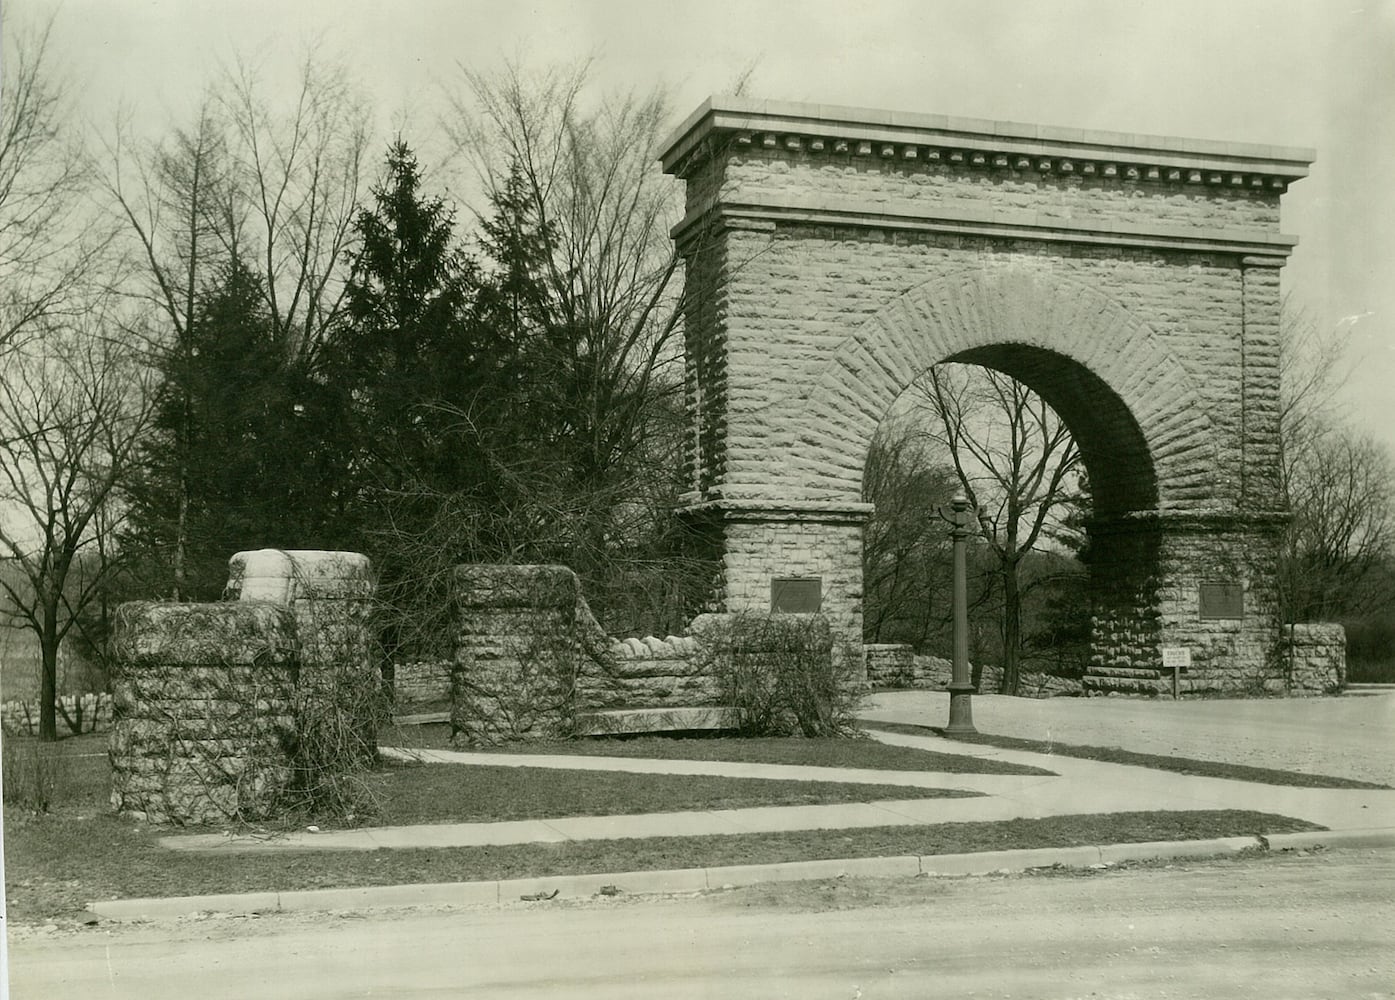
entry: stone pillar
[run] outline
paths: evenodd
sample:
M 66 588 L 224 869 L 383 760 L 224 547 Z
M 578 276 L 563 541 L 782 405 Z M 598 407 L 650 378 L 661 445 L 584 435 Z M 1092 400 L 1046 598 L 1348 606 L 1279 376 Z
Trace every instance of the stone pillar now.
M 1280 273 L 1283 258 L 1246 257 L 1241 260 L 1242 302 L 1242 381 L 1241 420 L 1242 479 L 1241 504 L 1244 510 L 1266 512 L 1282 511 L 1284 503 L 1280 474 L 1282 466 L 1280 451 L 1281 298 Z
M 268 549 L 236 553 L 230 560 L 226 598 L 244 602 L 269 602 L 291 610 L 300 640 L 302 737 L 341 747 L 365 763 L 376 757 L 377 728 L 386 719 L 387 707 L 370 620 L 375 587 L 368 558 L 353 552 Z
M 294 777 L 292 750 L 296 741 L 294 702 L 297 668 L 295 623 L 288 609 L 265 604 L 176 604 L 139 602 L 121 605 L 115 614 L 113 695 L 115 719 L 108 743 L 112 770 L 112 806 L 117 812 L 153 823 L 177 825 L 259 820 L 274 815 Z
M 1161 527 L 1157 520 L 1143 515 L 1096 520 L 1089 527 L 1089 561 L 1091 609 L 1091 659 L 1082 685 L 1088 693 L 1157 693 L 1159 689 L 1161 632 L 1157 596 L 1160 580 Z
M 1173 673 L 1163 669 L 1162 650 L 1169 646 L 1187 650 L 1192 664 L 1180 674 L 1179 692 L 1241 694 L 1283 691 L 1285 685 L 1276 654 L 1278 634 L 1275 573 L 1282 516 L 1228 514 L 1182 515 L 1139 514 L 1097 523 L 1091 529 L 1092 658 L 1083 685 L 1088 693 L 1170 694 Z
M 691 506 L 685 513 L 700 536 L 721 552 L 720 569 L 715 581 L 714 610 L 723 613 L 816 612 L 826 617 L 840 641 L 861 648 L 863 613 L 862 554 L 863 529 L 873 507 L 864 503 L 745 501 L 711 501 Z
M 595 622 L 580 592 L 579 581 L 572 570 L 558 566 L 461 565 L 453 571 L 452 600 L 457 616 L 456 654 L 451 670 L 452 729 L 470 744 L 489 745 L 512 739 L 557 738 L 573 734 L 578 702 L 577 691 L 581 673 L 593 667 L 604 674 L 611 642 Z

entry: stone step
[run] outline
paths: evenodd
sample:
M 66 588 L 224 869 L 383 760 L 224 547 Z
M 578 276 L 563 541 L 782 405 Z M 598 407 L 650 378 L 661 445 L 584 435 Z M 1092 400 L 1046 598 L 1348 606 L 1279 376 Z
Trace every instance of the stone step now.
M 394 725 L 417 725 L 450 722 L 450 711 L 437 711 L 421 713 L 396 715 L 391 718 Z
M 671 732 L 695 730 L 735 729 L 740 721 L 735 708 L 719 706 L 679 707 L 675 706 L 608 710 L 597 711 L 579 714 L 576 721 L 576 733 L 581 736 Z

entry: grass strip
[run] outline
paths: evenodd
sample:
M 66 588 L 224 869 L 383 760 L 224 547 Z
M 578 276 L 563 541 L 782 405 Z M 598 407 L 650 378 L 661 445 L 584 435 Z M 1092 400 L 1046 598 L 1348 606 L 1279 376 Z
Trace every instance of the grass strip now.
M 364 822 L 406 824 L 448 822 L 488 822 L 584 815 L 599 816 L 770 806 L 810 805 L 946 797 L 971 797 L 973 792 L 892 785 L 691 775 L 649 774 L 479 765 L 391 763 L 362 777 L 364 787 L 378 805 L 374 815 L 361 818 Z
M 925 855 L 1237 836 L 1323 829 L 1305 821 L 1259 812 L 1220 810 L 1195 812 L 1138 812 L 846 830 L 593 841 L 493 847 L 232 856 L 183 854 L 162 849 L 154 841 L 157 832 L 104 815 L 78 822 L 58 815 L 11 828 L 6 831 L 9 914 L 12 922 L 33 923 L 51 919 L 81 919 L 85 902 L 102 899 L 390 885 L 687 868 L 861 857 Z
M 510 744 L 473 751 L 506 754 L 590 755 L 629 758 L 785 764 L 794 765 L 973 774 L 1052 775 L 1050 771 L 1034 767 L 915 748 L 892 746 L 864 737 L 801 738 L 754 738 L 723 736 L 636 736 L 632 737 L 598 737 Z M 381 745 L 436 749 L 467 749 L 451 746 L 449 724 L 428 724 L 415 726 L 398 726 L 382 730 Z
M 983 733 L 947 735 L 942 728 L 890 722 L 865 723 L 865 729 L 912 735 L 931 735 L 973 744 L 1104 762 L 1145 767 L 1187 775 L 1218 778 L 1281 786 L 1313 788 L 1387 790 L 1392 786 L 1360 780 L 1173 756 L 1139 753 L 1118 748 L 1066 744 Z

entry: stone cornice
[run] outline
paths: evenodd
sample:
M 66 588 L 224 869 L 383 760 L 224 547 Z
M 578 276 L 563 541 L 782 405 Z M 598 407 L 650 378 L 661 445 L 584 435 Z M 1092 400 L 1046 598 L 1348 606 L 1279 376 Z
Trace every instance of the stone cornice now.
M 798 200 L 768 195 L 736 202 L 710 200 L 690 211 L 670 232 L 681 245 L 716 226 L 772 231 L 777 225 L 824 225 L 933 232 L 1003 239 L 1021 239 L 1246 255 L 1247 265 L 1281 266 L 1298 241 L 1294 237 L 1249 230 L 1196 229 L 1152 223 L 1139 224 L 1103 219 L 1070 220 L 1046 213 L 1011 210 L 976 210 L 934 204 L 914 213 L 889 211 L 886 203 L 865 203 L 852 200 L 822 199 L 817 207 L 804 207 Z
M 711 97 L 667 139 L 659 155 L 665 171 L 681 177 L 729 143 L 739 148 L 762 148 L 796 154 L 893 159 L 936 162 L 973 169 L 1106 178 L 1140 183 L 1187 184 L 1281 192 L 1292 182 L 1305 176 L 1316 154 L 1310 149 L 1095 131 L 821 105 Z
M 712 499 L 690 503 L 679 510 L 682 515 L 695 518 L 714 517 L 723 520 L 748 521 L 796 521 L 826 523 L 861 524 L 868 520 L 874 511 L 874 504 L 859 502 L 742 499 Z

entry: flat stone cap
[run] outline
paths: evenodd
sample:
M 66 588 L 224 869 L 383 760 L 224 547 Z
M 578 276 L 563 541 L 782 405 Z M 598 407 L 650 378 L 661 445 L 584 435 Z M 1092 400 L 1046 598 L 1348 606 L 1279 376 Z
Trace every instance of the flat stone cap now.
M 309 598 L 368 598 L 372 593 L 371 564 L 367 557 L 359 553 L 344 551 L 263 549 L 236 553 L 229 559 L 229 580 L 224 592 L 227 599 L 248 601 L 255 600 L 286 604 L 294 600 Z
M 1269 174 L 1290 181 L 1306 175 L 1316 153 L 1308 147 L 1293 147 L 1094 130 L 843 106 L 714 96 L 704 101 L 664 142 L 659 153 L 665 172 L 676 173 L 691 154 L 699 154 L 704 140 L 716 132 L 758 132 L 797 136 L 945 147 L 1037 156 L 1069 157 L 1154 165 Z

